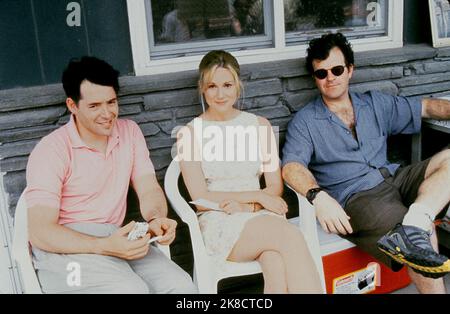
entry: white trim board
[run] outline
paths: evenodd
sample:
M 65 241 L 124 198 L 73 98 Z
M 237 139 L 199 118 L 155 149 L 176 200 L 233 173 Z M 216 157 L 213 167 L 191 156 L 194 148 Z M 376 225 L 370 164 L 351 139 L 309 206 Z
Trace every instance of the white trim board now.
M 11 255 L 12 234 L 12 226 L 13 228 L 12 218 L 9 213 L 7 204 L 8 196 L 4 188 L 3 179 L 4 173 L 0 173 L 0 293 L 7 293 L 9 294 L 21 292 L 19 276 Z
M 127 0 L 128 16 L 133 59 L 136 76 L 170 73 L 197 69 L 202 56 L 192 56 L 159 60 L 151 60 L 147 21 L 146 20 L 146 13 L 145 0 Z M 302 58 L 306 56 L 306 45 L 286 46 L 285 35 L 283 5 L 281 0 L 273 0 L 274 16 L 274 48 L 259 49 L 233 52 L 232 53 L 238 60 L 241 65 L 246 64 Z M 388 7 L 388 36 L 350 40 L 353 46 L 354 52 L 395 48 L 399 48 L 403 46 L 403 18 L 404 8 L 402 0 L 389 0 Z

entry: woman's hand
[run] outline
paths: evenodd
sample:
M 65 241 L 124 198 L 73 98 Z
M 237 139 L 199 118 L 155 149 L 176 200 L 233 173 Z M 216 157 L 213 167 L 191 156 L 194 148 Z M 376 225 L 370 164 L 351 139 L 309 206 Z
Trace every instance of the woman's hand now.
M 238 202 L 234 200 L 226 200 L 222 202 L 221 202 L 219 206 L 219 207 L 223 209 L 223 211 L 227 213 L 227 214 L 231 214 L 239 212 L 250 212 L 253 210 L 250 210 L 248 204 L 243 204 Z
M 265 191 L 260 191 L 261 194 L 258 200 L 260 201 L 258 201 L 264 209 L 274 212 L 281 215 L 285 215 L 288 211 L 288 207 L 286 203 L 281 197 L 277 196 L 273 196 L 264 192 Z

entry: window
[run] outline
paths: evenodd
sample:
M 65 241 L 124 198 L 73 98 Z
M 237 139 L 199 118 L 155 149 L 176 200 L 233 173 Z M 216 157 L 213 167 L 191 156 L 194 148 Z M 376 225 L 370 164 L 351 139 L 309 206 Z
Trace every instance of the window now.
M 286 45 L 297 45 L 300 43 L 305 43 L 319 34 L 329 31 L 339 31 L 346 35 L 349 39 L 387 36 L 387 21 L 386 17 L 388 12 L 385 0 L 372 1 L 366 0 L 284 0 L 284 7 L 286 38 Z
M 233 52 L 241 64 L 291 59 L 305 56 L 307 43 L 311 39 L 331 31 L 341 31 L 351 40 L 355 51 L 395 48 L 402 46 L 403 14 L 403 1 L 399 0 L 238 0 L 127 0 L 134 66 L 137 75 L 156 74 L 196 69 L 201 58 L 206 52 L 215 49 L 224 49 Z
M 149 31 L 150 57 L 154 59 L 165 59 L 199 54 L 203 54 L 212 49 L 240 50 L 273 47 L 272 16 L 271 2 L 260 0 L 176 0 L 169 1 L 165 0 L 147 0 L 146 5 L 146 14 Z

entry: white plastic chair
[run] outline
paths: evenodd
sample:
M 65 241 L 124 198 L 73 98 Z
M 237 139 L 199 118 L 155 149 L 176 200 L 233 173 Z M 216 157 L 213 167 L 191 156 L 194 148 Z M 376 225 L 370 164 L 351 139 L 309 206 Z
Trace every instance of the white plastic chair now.
M 198 288 L 199 292 L 203 294 L 213 294 L 217 293 L 217 288 L 218 282 L 222 279 L 231 277 L 255 274 L 262 272 L 258 261 L 239 263 L 225 261 L 223 265 L 216 265 L 211 257 L 207 254 L 199 225 L 197 215 L 180 193 L 178 182 L 180 177 L 180 172 L 179 163 L 174 159 L 167 169 L 164 182 L 165 191 L 168 199 L 172 207 L 184 223 L 188 224 L 191 240 L 193 253 L 194 263 L 193 279 Z M 298 220 L 296 218 L 288 220 L 293 223 Z M 320 268 L 322 266 L 320 259 Z M 314 260 L 319 261 L 319 259 Z
M 319 271 L 320 277 L 321 275 L 322 286 L 325 292 L 325 276 L 323 266 L 322 257 L 345 250 L 356 246 L 355 244 L 335 234 L 329 234 L 325 232 L 317 221 L 314 208 L 305 197 L 295 191 L 293 188 L 286 184 L 286 186 L 290 189 L 297 195 L 299 206 L 299 224 L 300 228 L 304 233 L 305 238 Z
M 27 294 L 43 294 L 33 265 L 31 253 L 31 247 L 29 243 L 28 230 L 28 221 L 27 216 L 28 212 L 26 202 L 24 197 L 24 193 L 22 193 L 16 207 L 14 223 L 14 232 L 12 250 L 13 258 L 15 259 L 22 281 L 23 292 Z M 157 247 L 170 259 L 170 250 L 169 246 L 164 246 L 156 243 Z
M 28 237 L 27 208 L 24 196 L 22 192 L 16 207 L 14 223 L 14 232 L 12 250 L 13 257 L 16 262 L 21 278 L 23 292 L 27 294 L 41 294 L 42 291 L 33 265 Z

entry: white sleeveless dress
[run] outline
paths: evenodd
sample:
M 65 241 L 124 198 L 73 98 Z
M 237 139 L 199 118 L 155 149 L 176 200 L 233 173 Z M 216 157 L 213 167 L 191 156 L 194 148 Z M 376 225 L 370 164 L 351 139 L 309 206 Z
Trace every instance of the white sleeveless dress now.
M 226 260 L 239 237 L 247 221 L 259 215 L 273 215 L 285 219 L 285 217 L 264 209 L 255 213 L 247 212 L 234 213 L 230 215 L 223 212 L 213 211 L 199 212 L 199 224 L 205 244 L 207 252 L 220 265 Z M 207 186 L 209 191 L 234 192 L 255 191 L 260 190 L 260 177 L 262 173 L 262 163 L 258 153 L 258 158 L 253 158 L 251 154 L 247 154 L 248 160 L 242 161 L 218 161 L 205 158 L 203 149 L 201 163 Z M 255 127 L 258 131 L 259 124 L 257 116 L 253 114 L 245 112 L 241 112 L 238 116 L 231 120 L 227 121 L 208 121 L 200 118 L 196 118 L 188 124 L 193 127 L 194 122 L 201 123 L 203 132 L 200 135 L 194 127 L 194 132 L 197 143 L 203 143 L 204 148 L 211 139 L 201 135 L 206 134 L 204 131 L 206 127 L 217 127 L 222 130 L 222 134 L 226 134 L 226 127 Z M 234 147 L 238 154 L 243 151 L 248 150 L 249 145 L 242 146 L 242 142 L 236 141 Z M 224 153 L 226 146 L 232 139 L 225 136 L 224 143 Z

